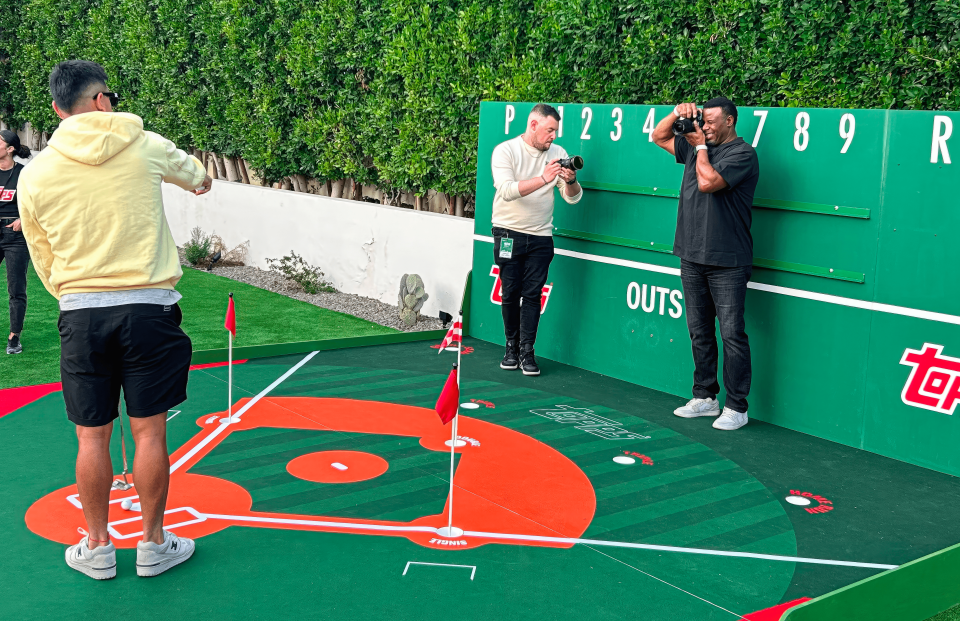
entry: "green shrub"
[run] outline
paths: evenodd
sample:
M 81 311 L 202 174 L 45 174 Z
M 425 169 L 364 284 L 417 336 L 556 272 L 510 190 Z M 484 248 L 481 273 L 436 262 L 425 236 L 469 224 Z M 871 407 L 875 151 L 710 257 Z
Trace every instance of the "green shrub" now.
M 198 266 L 203 261 L 210 256 L 212 242 L 210 237 L 204 234 L 200 227 L 196 227 L 191 230 L 191 237 L 189 241 L 184 244 L 184 251 L 187 262 L 194 266 Z
M 271 270 L 294 282 L 309 294 L 337 292 L 335 288 L 325 281 L 323 272 L 318 268 L 311 266 L 300 256 L 291 251 L 290 255 L 285 256 L 281 259 L 267 259 L 268 266 Z
M 266 3 L 235 0 L 0 0 L 0 118 L 50 132 L 59 123 L 50 106 L 46 79 L 55 62 L 80 56 L 103 62 L 111 76 L 110 85 L 125 96 L 120 108 L 143 116 L 146 127 L 187 146 L 245 159 L 269 182 L 298 173 L 324 181 L 348 177 L 389 190 L 472 194 L 475 181 L 479 101 L 486 100 L 659 104 L 727 95 L 741 105 L 867 108 L 960 109 L 960 0 L 580 0 L 276 0 Z

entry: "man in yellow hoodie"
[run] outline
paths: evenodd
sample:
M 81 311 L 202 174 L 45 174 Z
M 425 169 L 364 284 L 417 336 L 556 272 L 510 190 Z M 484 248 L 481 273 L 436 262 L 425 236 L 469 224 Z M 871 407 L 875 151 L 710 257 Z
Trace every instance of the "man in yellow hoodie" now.
M 137 571 L 140 576 L 154 576 L 190 558 L 195 544 L 162 529 L 169 479 L 169 458 L 166 445 L 166 410 L 184 401 L 192 345 L 180 327 L 179 293 L 174 289 L 182 274 L 175 245 L 162 207 L 161 182 L 168 182 L 199 195 L 210 190 L 212 182 L 198 161 L 161 136 L 144 130 L 142 120 L 133 114 L 112 112 L 120 97 L 106 89 L 107 75 L 102 66 L 89 61 L 72 60 L 58 64 L 49 77 L 54 109 L 62 121 L 43 151 L 21 173 L 19 191 L 22 228 L 36 270 L 46 289 L 60 301 L 61 380 L 68 418 L 76 425 L 79 447 L 76 470 L 78 489 L 89 532 L 65 553 L 67 565 L 96 579 L 108 579 L 116 576 L 116 555 L 108 530 L 108 513 L 113 471 L 108 447 L 122 387 L 135 443 L 134 480 L 143 522 L 143 540 L 138 544 Z

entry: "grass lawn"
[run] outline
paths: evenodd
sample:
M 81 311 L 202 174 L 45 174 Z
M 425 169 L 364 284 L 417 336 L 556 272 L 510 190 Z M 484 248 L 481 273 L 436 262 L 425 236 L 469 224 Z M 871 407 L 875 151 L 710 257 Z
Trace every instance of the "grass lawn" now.
M 960 621 L 960 604 L 928 620 L 929 621 Z
M 237 331 L 236 346 L 257 345 L 393 333 L 397 331 L 350 315 L 324 309 L 235 281 L 184 267 L 184 276 L 177 288 L 184 297 L 180 303 L 184 316 L 182 328 L 192 338 L 194 350 L 226 348 L 228 335 L 223 326 L 228 292 L 234 292 L 237 315 Z M 31 265 L 28 270 L 28 306 L 22 338 L 25 352 L 19 355 L 7 355 L 0 349 L 0 388 L 55 382 L 59 381 L 59 337 L 57 327 L 58 310 L 57 301 L 44 289 Z M 5 269 L 0 268 L 0 329 L 7 338 L 9 326 Z

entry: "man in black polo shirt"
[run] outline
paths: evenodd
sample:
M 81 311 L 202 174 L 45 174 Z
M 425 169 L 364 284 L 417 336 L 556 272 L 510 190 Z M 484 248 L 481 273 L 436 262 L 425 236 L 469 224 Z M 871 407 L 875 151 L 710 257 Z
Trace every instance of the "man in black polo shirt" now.
M 736 430 L 748 423 L 747 400 L 751 379 L 751 363 L 748 338 L 745 332 L 744 310 L 747 285 L 752 273 L 753 247 L 751 232 L 753 198 L 759 177 L 759 164 L 755 150 L 736 134 L 737 108 L 731 100 L 720 97 L 706 102 L 702 108 L 703 127 L 693 122 L 694 132 L 674 136 L 672 126 L 678 118 L 695 119 L 698 111 L 695 103 L 682 103 L 656 126 L 652 140 L 675 156 L 677 163 L 684 164 L 674 248 L 674 253 L 681 258 L 681 277 L 695 366 L 692 400 L 673 412 L 680 417 L 720 416 L 712 423 L 715 429 Z M 715 320 L 719 320 L 724 357 L 723 380 L 727 395 L 722 414 L 716 397 L 721 389 L 717 380 L 718 352 L 715 332 Z

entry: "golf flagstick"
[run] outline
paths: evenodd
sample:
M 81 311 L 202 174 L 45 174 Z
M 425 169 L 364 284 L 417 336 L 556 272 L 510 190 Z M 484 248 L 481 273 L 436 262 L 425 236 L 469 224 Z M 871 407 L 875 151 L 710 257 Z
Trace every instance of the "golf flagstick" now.
M 439 529 L 439 534 L 448 537 L 458 537 L 463 534 L 463 530 L 458 528 L 453 528 L 453 495 L 454 487 L 455 455 L 458 439 L 458 425 L 460 405 L 459 403 L 460 385 L 460 373 L 462 356 L 463 342 L 461 337 L 458 350 L 457 375 L 457 389 L 458 397 L 457 410 L 453 420 L 451 444 L 450 493 L 449 491 L 448 522 L 448 527 Z M 458 319 L 462 324 L 462 308 Z
M 229 331 L 228 344 L 228 414 L 227 419 L 228 423 L 238 422 L 232 418 L 232 393 L 233 375 L 232 352 L 233 342 L 236 331 L 236 320 L 233 293 L 229 293 L 228 307 L 225 319 L 224 326 Z

